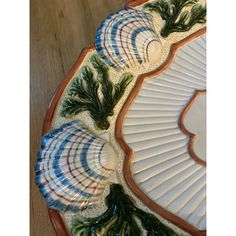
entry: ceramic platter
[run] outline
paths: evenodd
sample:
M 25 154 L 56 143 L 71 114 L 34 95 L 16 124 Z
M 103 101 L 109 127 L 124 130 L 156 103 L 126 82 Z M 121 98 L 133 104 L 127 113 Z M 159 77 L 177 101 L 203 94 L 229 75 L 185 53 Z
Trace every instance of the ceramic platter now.
M 206 9 L 204 1 L 186 0 L 160 0 L 148 1 L 142 0 L 129 2 L 125 8 L 108 16 L 101 24 L 97 32 L 94 45 L 84 49 L 72 69 L 55 94 L 48 110 L 44 123 L 42 140 L 35 167 L 36 183 L 49 208 L 49 215 L 58 236 L 80 235 L 121 236 L 145 235 L 154 236 L 195 235 L 206 235 L 206 71 Z

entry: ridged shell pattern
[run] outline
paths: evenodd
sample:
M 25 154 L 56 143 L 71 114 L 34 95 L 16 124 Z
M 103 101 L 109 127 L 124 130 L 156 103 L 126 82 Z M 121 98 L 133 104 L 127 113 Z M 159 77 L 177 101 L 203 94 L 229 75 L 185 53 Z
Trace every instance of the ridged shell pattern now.
M 179 117 L 196 90 L 202 90 L 206 89 L 206 42 L 205 35 L 184 46 L 177 50 L 174 60 L 167 70 L 158 75 L 144 80 L 141 88 L 125 116 L 123 124 L 123 135 L 125 141 L 133 151 L 133 155 L 131 161 L 131 170 L 133 178 L 137 186 L 150 198 L 157 204 L 201 230 L 206 229 L 206 169 L 191 158 L 188 148 L 189 137 L 182 132 L 178 125 Z
M 127 68 L 131 68 L 143 65 L 144 67 L 156 62 L 160 55 L 161 46 L 160 41 L 155 31 L 153 23 L 153 16 L 147 13 L 137 10 L 130 8 L 125 8 L 110 16 L 104 21 L 100 27 L 97 32 L 95 43 L 96 49 L 99 54 L 109 65 L 118 70 Z
M 49 207 L 61 211 L 71 210 L 72 211 L 77 211 L 100 202 L 101 196 L 108 181 L 109 176 L 113 173 L 117 163 L 117 157 L 110 144 L 92 133 L 80 122 L 76 120 L 65 124 L 58 128 L 53 130 L 42 137 L 41 144 L 41 150 L 39 151 L 35 170 L 36 172 L 36 182 Z

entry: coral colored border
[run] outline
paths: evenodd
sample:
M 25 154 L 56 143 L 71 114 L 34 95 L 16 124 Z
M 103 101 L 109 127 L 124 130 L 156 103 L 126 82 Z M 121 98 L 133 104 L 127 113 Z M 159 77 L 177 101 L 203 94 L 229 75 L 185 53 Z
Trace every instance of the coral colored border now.
M 158 74 L 162 71 L 166 69 L 171 62 L 175 53 L 176 49 L 187 42 L 201 34 L 205 33 L 206 29 L 205 28 L 193 34 L 176 44 L 173 44 L 166 62 L 159 69 L 154 71 L 150 73 L 144 74 L 140 76 L 134 88 L 123 107 L 116 124 L 116 129 L 115 131 L 116 137 L 121 146 L 126 150 L 127 155 L 126 160 L 130 161 L 128 157 L 132 155 L 132 150 L 130 150 L 128 146 L 124 141 L 122 135 L 122 129 L 117 129 L 117 127 L 122 127 L 122 121 L 124 117 L 124 112 L 128 107 L 137 94 L 137 92 L 135 96 L 134 91 L 138 92 L 145 77 L 152 76 L 150 75 Z M 46 114 L 43 125 L 42 134 L 43 135 L 51 129 L 53 117 L 54 117 L 57 106 L 61 96 L 70 80 L 71 80 L 78 69 L 83 62 L 84 59 L 87 54 L 95 49 L 95 45 L 90 45 L 82 50 L 79 57 L 66 77 L 62 82 L 57 90 L 54 95 L 52 99 Z M 50 219 L 55 231 L 57 236 L 71 236 L 59 212 L 52 209 L 48 208 L 48 212 Z M 176 216 L 170 213 L 166 214 L 164 209 L 161 209 L 158 213 L 166 218 L 181 228 L 189 232 L 193 235 L 199 235 L 203 236 L 206 235 L 206 231 L 198 231 L 197 229 L 185 222 L 180 218 L 180 220 L 175 220 Z M 143 4 L 149 0 L 135 0 L 127 3 L 124 7 L 134 7 Z M 124 168 L 126 179 L 128 183 L 129 178 L 127 174 L 129 171 L 129 165 L 126 161 Z M 140 198 L 152 209 L 150 201 L 144 198 Z M 139 196 L 139 191 L 134 191 L 135 187 L 130 186 L 135 186 L 135 182 L 134 185 L 129 185 L 134 192 Z M 169 217 L 170 214 L 173 215 Z M 167 215 L 167 217 L 164 216 Z
M 94 50 L 95 50 L 94 44 L 84 48 L 81 52 L 78 58 L 70 71 L 66 77 L 59 86 L 59 87 L 56 91 L 52 99 L 46 114 L 44 121 L 42 133 L 44 134 L 50 130 L 52 121 L 55 111 L 56 108 L 60 98 L 65 88 L 69 82 L 73 77 L 76 72 L 80 66 L 82 64 L 85 57 L 88 53 L 93 51 Z
M 130 1 L 124 6 L 127 7 L 135 7 L 145 3 L 146 2 L 150 1 L 148 0 L 132 0 L 134 1 Z
M 206 92 L 206 90 L 196 90 L 193 95 L 192 97 L 180 115 L 179 119 L 178 124 L 180 128 L 183 132 L 184 133 L 189 137 L 188 150 L 190 155 L 195 161 L 201 165 L 206 166 L 206 161 L 205 161 L 198 157 L 198 156 L 195 152 L 193 148 L 194 138 L 195 140 L 195 134 L 190 132 L 184 125 L 184 119 L 188 110 L 189 110 L 193 103 L 200 94 L 205 94 Z
M 166 219 L 178 226 L 189 233 L 194 236 L 201 236 L 206 235 L 206 230 L 198 230 L 198 229 L 181 218 L 166 210 L 162 207 L 153 201 L 137 186 L 132 176 L 130 166 L 132 158 L 133 153 L 132 149 L 128 146 L 123 137 L 122 128 L 123 121 L 126 114 L 130 106 L 137 95 L 141 87 L 144 80 L 157 75 L 163 72 L 172 62 L 174 58 L 177 49 L 182 46 L 196 38 L 206 33 L 206 28 L 203 28 L 192 34 L 180 41 L 172 45 L 167 60 L 157 69 L 151 72 L 144 74 L 140 75 L 137 81 L 135 86 L 129 95 L 119 114 L 118 118 L 116 122 L 115 135 L 118 142 L 126 154 L 124 164 L 123 170 L 126 181 L 133 193 L 135 193 L 138 198 L 142 200 L 144 204 L 148 206 L 148 207 L 162 216 Z M 196 158 L 192 156 L 193 159 L 200 164 L 204 164 L 199 162 L 203 161 L 200 158 Z M 192 149 L 192 145 L 189 145 L 189 148 Z
M 78 69 L 83 62 L 84 59 L 87 54 L 95 49 L 94 45 L 90 45 L 82 50 L 80 55 L 79 57 L 70 71 L 67 76 L 62 82 L 53 97 L 48 109 L 45 117 L 42 131 L 42 135 L 43 135 L 48 132 L 51 128 L 52 124 L 52 122 L 58 103 L 63 92 L 70 80 L 71 80 Z M 69 236 L 71 235 L 68 230 L 59 212 L 55 210 L 48 208 L 48 212 L 50 220 L 53 226 L 57 236 Z

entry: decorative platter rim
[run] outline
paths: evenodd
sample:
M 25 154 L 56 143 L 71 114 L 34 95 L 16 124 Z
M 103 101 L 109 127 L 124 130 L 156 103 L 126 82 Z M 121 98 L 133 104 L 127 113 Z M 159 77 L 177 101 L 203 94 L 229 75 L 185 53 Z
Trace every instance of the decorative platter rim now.
M 57 106 L 64 91 L 66 87 L 70 81 L 73 77 L 77 70 L 83 62 L 83 61 L 87 54 L 95 49 L 95 45 L 90 45 L 84 48 L 83 48 L 79 56 L 67 75 L 66 77 L 61 83 L 55 92 L 47 110 L 43 124 L 42 132 L 42 136 L 47 133 L 51 129 L 53 120 Z M 70 236 L 70 234 L 59 212 L 53 209 L 49 208 L 48 207 L 48 212 L 50 220 L 53 226 L 55 231 L 58 236 Z
M 142 74 L 138 76 L 134 86 L 131 90 L 120 111 L 119 112 L 117 119 L 115 123 L 115 137 L 117 141 L 122 148 L 125 152 L 125 156 L 123 169 L 125 174 L 124 176 L 126 180 L 128 185 L 135 195 L 137 195 L 148 207 L 156 212 L 171 222 L 190 233 L 194 235 L 205 235 L 207 230 L 200 230 L 195 227 L 179 217 L 159 206 L 150 199 L 138 186 L 135 182 L 132 176 L 130 169 L 130 158 L 132 154 L 132 150 L 125 141 L 123 137 L 122 129 L 121 129 L 123 120 L 126 113 L 129 107 L 136 96 L 141 87 L 144 80 L 151 76 L 160 74 L 162 72 L 170 65 L 174 58 L 176 52 L 178 48 L 184 45 L 198 37 L 206 33 L 206 26 L 200 29 L 181 40 L 176 43 L 172 44 L 170 50 L 166 59 L 162 64 L 155 69 L 149 72 Z M 83 62 L 88 53 L 89 53 L 96 49 L 95 45 L 89 45 L 82 50 L 78 58 L 72 68 L 69 72 L 66 77 L 61 83 L 55 93 L 53 97 L 46 113 L 43 125 L 42 134 L 43 136 L 45 134 L 51 129 L 53 120 L 56 110 L 65 89 Z M 62 236 L 69 236 L 70 234 L 65 223 L 62 218 L 62 217 L 58 211 L 48 208 L 49 217 L 55 230 L 57 235 Z M 136 7 L 149 1 L 147 0 L 135 0 L 127 3 L 124 7 Z M 196 159 L 195 161 L 204 166 L 206 164 L 200 159 Z
M 150 72 L 140 75 L 136 82 L 135 86 L 132 90 L 121 110 L 116 121 L 115 136 L 120 145 L 126 150 L 126 156 L 125 160 L 128 160 L 132 153 L 132 151 L 126 143 L 123 138 L 122 130 L 119 128 L 122 124 L 124 116 L 129 106 L 132 102 L 137 94 L 141 86 L 143 81 L 147 78 L 153 75 L 157 75 L 167 68 L 169 64 L 171 64 L 177 49 L 183 45 L 189 42 L 195 38 L 200 36 L 206 33 L 206 27 L 205 27 L 188 36 L 182 40 L 172 45 L 167 59 L 161 66 L 154 70 Z M 78 58 L 68 74 L 64 80 L 63 80 L 54 94 L 47 111 L 45 117 L 43 125 L 42 134 L 43 135 L 49 131 L 51 127 L 53 118 L 58 104 L 63 93 L 65 88 L 73 77 L 75 73 L 82 63 L 87 54 L 95 49 L 95 45 L 91 45 L 84 48 L 81 52 Z M 48 208 L 48 211 L 50 219 L 56 232 L 60 236 L 68 236 L 70 235 L 65 224 L 62 219 L 60 213 L 55 210 Z M 165 217 L 174 223 L 180 226 L 181 225 L 184 229 L 189 230 L 193 233 L 199 231 L 194 227 L 175 215 L 166 211 L 162 207 L 158 207 L 159 213 L 165 215 Z M 124 167 L 125 177 L 134 183 L 130 186 L 132 190 L 135 190 L 135 192 L 139 192 L 143 196 L 143 192 L 139 190 L 139 189 L 133 180 L 130 176 L 130 170 L 129 161 L 125 161 Z M 147 197 L 145 201 L 152 209 L 155 208 L 152 203 L 150 203 L 151 200 Z M 202 230 L 203 236 L 206 232 L 206 230 Z M 134 3 L 135 1 L 131 1 Z
M 132 157 L 133 151 L 125 141 L 123 136 L 122 127 L 123 121 L 128 110 L 138 93 L 145 79 L 147 79 L 152 76 L 157 75 L 163 72 L 172 62 L 174 58 L 176 52 L 178 48 L 195 39 L 205 34 L 206 32 L 206 27 L 205 27 L 192 34 L 180 41 L 172 45 L 168 56 L 165 62 L 161 66 L 154 70 L 145 74 L 141 74 L 138 78 L 134 87 L 131 91 L 128 97 L 122 107 L 117 118 L 116 123 L 115 132 L 115 136 L 118 142 L 122 148 L 125 152 L 125 158 L 124 165 L 123 169 L 125 174 L 124 175 L 127 183 L 132 191 L 150 208 L 165 218 L 188 232 L 192 233 L 194 235 L 200 232 L 204 235 L 206 234 L 206 230 L 199 230 L 195 227 L 184 220 L 178 216 L 166 210 L 161 206 L 156 203 L 149 197 L 145 194 L 135 182 L 132 176 L 130 165 Z M 201 165 L 206 166 L 206 162 L 196 156 L 193 155 L 193 150 L 189 148 L 190 149 L 191 157 L 195 161 Z M 182 115 L 186 113 L 186 111 L 196 96 L 195 93 L 189 103 L 183 111 L 180 118 L 181 119 Z M 191 138 L 190 139 L 190 145 L 191 143 Z M 191 137 L 190 133 L 188 135 Z

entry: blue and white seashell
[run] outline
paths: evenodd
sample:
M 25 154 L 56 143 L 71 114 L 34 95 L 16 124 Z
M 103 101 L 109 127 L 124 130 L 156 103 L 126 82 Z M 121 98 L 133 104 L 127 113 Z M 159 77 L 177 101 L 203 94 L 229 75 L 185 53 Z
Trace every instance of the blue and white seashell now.
M 37 163 L 35 168 L 36 174 L 36 182 L 49 207 L 61 211 L 71 210 L 72 211 L 80 210 L 92 205 L 100 203 L 105 186 L 109 182 L 109 177 L 113 172 L 117 164 L 118 159 L 111 145 L 102 139 L 90 132 L 81 122 L 75 120 L 61 126 L 60 128 L 53 130 L 42 137 L 41 144 L 41 149 L 38 153 Z
M 137 10 L 130 8 L 125 8 L 110 16 L 104 21 L 100 27 L 97 32 L 95 43 L 96 49 L 100 56 L 111 66 L 117 70 L 129 68 L 134 68 L 138 66 L 143 65 L 144 68 L 156 62 L 160 56 L 161 46 L 161 41 L 158 36 L 155 30 L 153 22 L 153 16 L 147 13 Z

